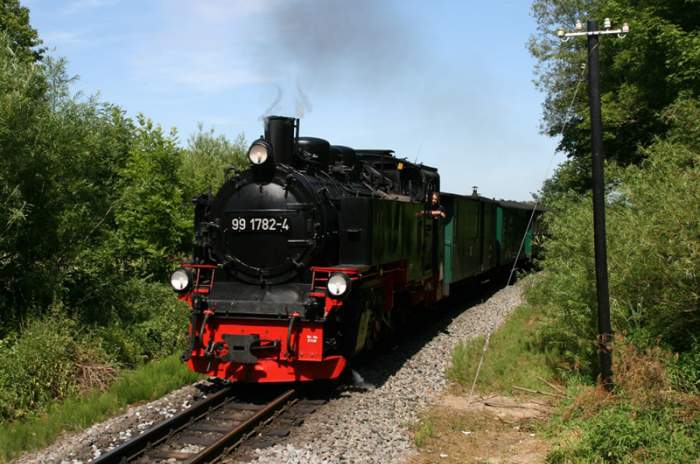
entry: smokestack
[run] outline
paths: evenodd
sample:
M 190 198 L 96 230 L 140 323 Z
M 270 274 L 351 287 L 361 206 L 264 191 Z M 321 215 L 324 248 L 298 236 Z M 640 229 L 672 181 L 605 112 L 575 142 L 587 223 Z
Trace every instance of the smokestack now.
M 292 165 L 295 142 L 295 130 L 298 121 L 294 118 L 279 116 L 270 116 L 265 118 L 265 139 L 272 145 L 273 155 L 273 159 L 276 164 L 283 164 Z

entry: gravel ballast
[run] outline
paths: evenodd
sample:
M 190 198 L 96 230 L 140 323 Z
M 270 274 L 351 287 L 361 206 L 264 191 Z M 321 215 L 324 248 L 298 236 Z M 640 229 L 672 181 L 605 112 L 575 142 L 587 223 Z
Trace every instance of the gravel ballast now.
M 132 406 L 123 414 L 94 425 L 83 431 L 66 435 L 44 450 L 26 454 L 12 462 L 17 464 L 40 463 L 63 463 L 80 464 L 89 462 L 110 450 L 136 436 L 156 424 L 171 417 L 189 407 L 194 401 L 206 397 L 207 391 L 217 388 L 208 382 L 204 381 L 180 388 L 159 399 L 146 404 Z
M 438 399 L 445 392 L 448 382 L 446 376 L 453 348 L 461 341 L 484 334 L 498 326 L 522 302 L 520 285 L 501 289 L 485 302 L 473 306 L 460 313 L 452 320 L 426 335 L 416 334 L 413 341 L 402 345 L 394 351 L 357 368 L 354 376 L 363 378 L 365 385 L 361 388 L 348 388 L 336 399 L 308 418 L 301 427 L 295 428 L 285 442 L 266 449 L 257 450 L 257 463 L 405 463 L 414 451 L 409 427 L 416 421 L 421 410 Z
M 447 388 L 446 372 L 451 359 L 451 352 L 457 343 L 495 329 L 521 302 L 520 284 L 500 290 L 483 303 L 444 310 L 439 315 L 441 322 L 427 330 L 405 335 L 407 340 L 391 351 L 364 362 L 353 372 L 354 386 L 342 387 L 338 395 L 309 417 L 287 437 L 275 446 L 255 451 L 255 463 L 405 463 L 414 451 L 410 428 L 427 405 L 438 400 Z M 176 414 L 204 395 L 205 382 L 181 388 L 154 402 L 129 408 L 125 414 L 95 425 L 84 431 L 66 436 L 47 449 L 21 457 L 16 463 L 46 462 L 85 463 L 136 435 L 155 423 Z

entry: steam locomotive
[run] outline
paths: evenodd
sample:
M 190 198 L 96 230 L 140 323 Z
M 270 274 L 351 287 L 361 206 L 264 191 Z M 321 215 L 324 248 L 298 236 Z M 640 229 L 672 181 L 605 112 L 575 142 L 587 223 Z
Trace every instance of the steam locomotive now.
M 391 150 L 357 149 L 331 144 L 324 139 L 299 136 L 299 120 L 273 115 L 265 119 L 264 136 L 253 142 L 248 151 L 249 168 L 228 178 L 216 195 L 202 195 L 195 199 L 193 259 L 171 274 L 171 284 L 181 299 L 190 304 L 189 344 L 182 357 L 193 371 L 228 380 L 244 382 L 295 382 L 337 378 L 356 354 L 369 349 L 398 327 L 410 312 L 428 310 L 464 280 L 491 273 L 530 257 L 532 236 L 528 210 L 521 204 L 494 201 L 477 195 L 465 196 L 443 193 L 439 199 L 440 179 L 437 169 L 398 158 Z M 524 253 L 518 253 L 523 239 Z

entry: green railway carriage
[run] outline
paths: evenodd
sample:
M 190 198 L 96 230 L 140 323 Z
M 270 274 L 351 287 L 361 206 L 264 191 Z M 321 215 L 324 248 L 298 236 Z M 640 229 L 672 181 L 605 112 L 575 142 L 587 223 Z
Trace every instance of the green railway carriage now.
M 530 259 L 532 252 L 532 226 L 527 228 L 533 206 L 523 203 L 498 201 L 476 195 L 464 196 L 444 193 L 441 198 L 447 214 L 444 225 L 444 285 L 448 286 L 468 278 L 498 270 L 511 264 L 516 258 L 524 234 L 523 249 L 520 253 L 519 260 Z
M 499 261 L 499 265 L 511 265 L 516 258 L 522 241 L 524 249 L 520 251 L 519 259 L 530 259 L 532 251 L 532 243 L 533 231 L 531 225 L 528 229 L 528 224 L 532 211 L 532 206 L 527 204 L 515 202 L 503 201 L 498 201 L 498 210 L 496 240 L 498 241 L 501 252 Z M 523 241 L 523 235 L 525 235 L 525 240 Z
M 429 277 L 433 268 L 433 241 L 434 225 L 430 219 L 418 217 L 423 205 L 413 202 L 400 202 L 383 199 L 351 198 L 341 200 L 339 220 L 342 244 L 340 248 L 340 260 L 345 264 L 357 264 L 373 266 L 405 260 L 407 269 L 407 279 L 418 280 Z

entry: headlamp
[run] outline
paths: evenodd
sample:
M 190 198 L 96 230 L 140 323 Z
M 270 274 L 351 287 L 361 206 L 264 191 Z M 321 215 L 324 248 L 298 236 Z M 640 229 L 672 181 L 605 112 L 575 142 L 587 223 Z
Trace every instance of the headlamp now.
M 342 273 L 334 273 L 329 279 L 327 283 L 327 289 L 329 294 L 334 297 L 340 297 L 344 295 L 349 291 L 351 283 L 350 279 L 346 275 Z
M 183 269 L 178 269 L 171 274 L 170 281 L 174 291 L 179 293 L 183 293 L 187 291 L 190 287 L 192 283 L 192 276 L 187 270 Z
M 253 165 L 261 165 L 267 161 L 270 157 L 271 153 L 271 145 L 263 139 L 259 139 L 254 142 L 251 146 L 248 151 L 248 157 L 250 161 Z

